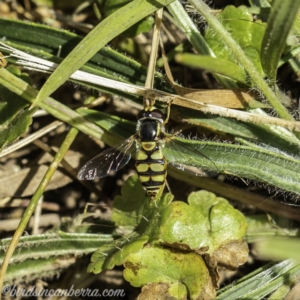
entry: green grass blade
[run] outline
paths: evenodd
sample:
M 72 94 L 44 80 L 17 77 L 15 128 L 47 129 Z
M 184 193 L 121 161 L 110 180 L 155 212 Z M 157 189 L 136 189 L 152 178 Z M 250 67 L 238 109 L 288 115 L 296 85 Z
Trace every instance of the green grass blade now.
M 175 0 L 153 1 L 136 0 L 129 3 L 106 18 L 87 35 L 76 47 L 49 78 L 41 90 L 36 101 L 41 101 L 47 97 L 69 78 L 71 74 L 77 70 L 111 40 L 134 24 L 163 6 L 168 4 Z
M 178 117 L 180 115 L 180 121 L 191 124 L 208 128 L 210 130 L 225 135 L 230 134 L 236 138 L 242 138 L 247 139 L 253 142 L 262 142 L 272 147 L 275 147 L 281 150 L 296 156 L 300 155 L 299 154 L 300 141 L 289 131 L 282 127 L 270 125 L 258 125 L 237 121 L 233 119 L 229 119 L 222 117 L 209 115 L 189 109 L 177 109 L 174 107 L 171 112 Z M 265 113 L 258 109 L 252 111 L 258 114 L 265 115 Z
M 289 285 L 291 289 L 300 273 L 300 269 L 299 265 L 298 265 L 293 268 L 290 269 L 285 273 L 271 281 L 263 285 L 251 292 L 240 298 L 241 299 L 265 299 L 266 296 L 275 291 L 279 288 L 285 285 Z M 289 278 L 288 283 L 286 279 L 286 278 Z M 273 276 L 275 275 L 276 276 L 278 274 L 272 274 Z
M 204 153 L 208 157 L 215 162 L 219 170 L 240 176 L 268 183 L 284 190 L 296 193 L 300 193 L 298 169 L 299 171 L 300 166 L 298 161 L 290 156 L 281 153 L 271 148 L 254 149 L 251 147 L 244 146 L 188 140 L 184 142 Z M 70 124 L 83 132 L 91 135 L 97 138 L 101 137 L 103 141 L 112 146 L 118 137 L 112 134 L 103 134 L 101 128 L 83 118 L 81 115 L 52 99 L 48 98 L 45 101 L 40 103 L 40 106 L 54 116 Z M 34 101 L 37 91 L 21 80 L 4 69 L 0 69 L 0 83 L 23 97 L 30 102 Z M 207 167 L 207 160 L 200 156 L 196 158 L 196 167 Z M 106 115 L 103 119 L 107 122 L 105 130 L 111 130 L 110 115 Z M 114 129 L 119 128 L 121 134 L 124 122 L 127 124 L 129 122 L 120 120 Z M 124 139 L 129 137 L 124 135 Z M 135 132 L 133 128 L 132 134 Z
M 264 297 L 274 291 L 278 288 L 286 283 L 286 278 L 290 278 L 299 275 L 300 270 L 299 266 L 295 262 L 291 260 L 287 260 L 265 269 L 258 273 L 250 274 L 245 278 L 240 279 L 237 283 L 230 288 L 226 290 L 224 289 L 219 291 L 220 294 L 217 296 L 216 300 L 220 300 L 251 299 L 265 299 Z
M 273 237 L 265 239 L 257 243 L 256 248 L 258 252 L 257 252 L 259 256 L 268 259 L 272 259 L 281 260 L 289 258 L 292 258 L 300 262 L 300 254 L 299 252 L 300 242 L 299 238 L 287 237 L 281 237 Z
M 228 77 L 239 82 L 246 84 L 246 74 L 243 69 L 238 65 L 227 60 L 204 55 L 196 55 L 186 53 L 180 54 L 176 56 L 176 61 L 184 65 L 195 68 L 199 68 Z
M 216 56 L 207 43 L 196 26 L 179 1 L 174 1 L 168 5 L 168 9 L 175 21 L 177 25 L 180 29 L 186 36 L 189 41 L 199 54 L 208 55 L 212 57 L 216 57 Z M 232 80 L 226 77 L 221 76 L 217 74 L 214 74 L 215 77 L 222 86 L 229 88 L 238 88 L 237 84 Z
M 25 211 L 15 232 L 6 252 L 5 255 L 0 273 L 0 290 L 2 290 L 4 279 L 5 274 L 11 257 L 18 243 L 21 236 L 25 230 L 28 223 L 36 207 L 39 200 L 44 192 L 46 187 L 51 179 L 58 166 L 68 150 L 70 146 L 74 140 L 78 132 L 78 130 L 74 128 L 71 128 L 64 141 L 57 152 L 48 169 L 38 187 Z
M 35 236 L 22 236 L 18 244 L 17 249 L 12 256 L 8 270 L 5 277 L 5 284 L 11 284 L 25 277 L 29 280 L 33 280 L 39 278 L 50 278 L 63 269 L 74 263 L 74 258 L 89 254 L 95 252 L 99 247 L 112 242 L 113 238 L 109 235 L 95 234 L 67 233 L 59 232 L 59 233 L 46 234 Z M 9 245 L 11 238 L 0 240 L 0 262 L 2 265 L 5 250 Z
M 286 45 L 286 41 L 289 33 L 292 27 L 300 5 L 300 0 L 273 0 L 272 6 L 271 13 L 268 20 L 267 25 L 266 31 L 263 39 L 261 51 L 261 61 L 264 71 L 271 80 L 275 80 L 278 66 L 280 59 Z
M 59 232 L 57 233 L 28 236 L 22 236 L 10 261 L 11 265 L 24 260 L 31 259 L 44 258 L 56 256 L 67 255 L 79 256 L 91 253 L 97 250 L 102 245 L 113 241 L 112 235 L 100 234 L 72 233 Z M 1 239 L 0 246 L 0 263 L 2 264 L 5 253 L 5 250 L 8 246 L 12 238 Z
M 40 107 L 45 110 L 50 114 L 59 119 L 67 123 L 85 133 L 95 137 L 96 138 L 101 138 L 103 134 L 103 130 L 99 127 L 92 123 L 86 120 L 79 114 L 66 106 L 55 100 L 51 98 L 47 98 L 46 100 L 40 103 Z M 0 83 L 11 91 L 25 99 L 29 102 L 33 103 L 37 97 L 38 91 L 32 87 L 26 82 L 10 73 L 5 68 L 0 68 Z
M 38 57 L 60 64 L 63 60 L 83 39 L 83 38 L 73 33 L 63 30 L 54 29 L 49 26 L 21 21 L 2 19 L 0 17 L 0 36 L 6 36 L 5 43 L 17 49 Z M 147 70 L 144 66 L 132 59 L 108 47 L 104 47 L 92 57 L 88 61 L 81 69 L 82 70 L 97 75 L 121 81 L 144 86 Z M 163 80 L 163 75 L 156 71 L 155 78 L 155 88 L 164 90 L 168 92 L 172 91 L 171 86 L 165 83 L 161 84 Z M 1 49 L 2 53 L 8 54 L 9 53 Z M 7 59 L 13 62 L 12 57 Z M 59 52 L 59 47 L 61 47 L 61 51 Z

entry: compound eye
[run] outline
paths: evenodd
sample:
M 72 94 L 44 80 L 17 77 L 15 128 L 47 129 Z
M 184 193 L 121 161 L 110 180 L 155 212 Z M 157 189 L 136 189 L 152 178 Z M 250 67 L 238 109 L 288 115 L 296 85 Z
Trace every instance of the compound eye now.
M 137 118 L 138 120 L 145 117 L 146 115 L 146 111 L 144 110 L 142 110 L 138 113 Z
M 151 111 L 151 117 L 159 119 L 165 120 L 166 116 L 165 115 L 162 111 L 158 109 L 153 109 L 155 110 Z

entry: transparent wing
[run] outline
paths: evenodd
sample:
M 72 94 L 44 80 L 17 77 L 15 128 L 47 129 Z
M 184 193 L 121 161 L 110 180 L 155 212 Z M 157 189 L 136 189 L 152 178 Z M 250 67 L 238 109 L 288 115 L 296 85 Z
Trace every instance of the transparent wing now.
M 196 176 L 200 176 L 211 177 L 216 176 L 219 172 L 218 168 L 214 162 L 208 157 L 195 147 L 198 147 L 192 141 L 181 139 L 182 141 L 176 139 L 170 135 L 166 135 L 165 142 L 165 146 L 163 152 L 165 157 L 170 165 L 174 166 L 176 168 L 192 174 Z
M 131 136 L 130 138 L 124 141 L 120 144 L 112 148 L 107 149 L 87 162 L 80 170 L 77 175 L 78 179 L 83 180 L 92 180 L 96 178 L 96 177 L 100 178 L 108 176 L 113 174 L 126 165 L 130 161 L 132 151 L 135 149 L 134 140 L 135 142 L 134 136 Z

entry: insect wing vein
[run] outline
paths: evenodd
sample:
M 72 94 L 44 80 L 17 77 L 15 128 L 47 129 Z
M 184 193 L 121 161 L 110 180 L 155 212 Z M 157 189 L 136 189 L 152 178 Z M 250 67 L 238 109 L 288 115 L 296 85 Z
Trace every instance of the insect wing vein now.
M 124 141 L 120 144 L 114 147 L 108 149 L 102 152 L 90 160 L 82 167 L 78 173 L 78 178 L 81 180 L 92 180 L 96 178 L 96 177 L 101 178 L 108 176 L 113 174 L 125 166 L 129 161 L 131 157 L 132 151 L 135 149 L 134 144 L 135 139 L 133 135 L 131 137 Z

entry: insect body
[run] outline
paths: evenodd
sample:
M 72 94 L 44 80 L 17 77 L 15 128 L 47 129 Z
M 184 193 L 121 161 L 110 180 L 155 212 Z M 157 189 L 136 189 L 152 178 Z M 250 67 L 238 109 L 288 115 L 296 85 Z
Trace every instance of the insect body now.
M 192 157 L 200 156 L 208 158 L 200 152 L 191 148 L 185 144 L 174 139 L 169 135 L 165 133 L 164 126 L 168 118 L 159 110 L 151 106 L 141 111 L 138 115 L 138 120 L 135 134 L 116 147 L 107 149 L 86 163 L 79 171 L 78 176 L 79 180 L 92 180 L 97 177 L 101 178 L 113 174 L 124 166 L 129 162 L 131 155 L 135 153 L 135 166 L 141 183 L 148 195 L 154 201 L 163 190 L 166 182 L 167 166 L 167 162 L 177 168 L 198 175 L 202 176 L 200 168 L 192 171 L 186 166 L 197 166 Z M 169 146 L 169 151 L 164 151 L 166 142 Z
M 137 145 L 136 160 L 135 165 L 142 185 L 151 199 L 155 199 L 160 191 L 164 188 L 166 177 L 167 170 L 166 172 L 167 163 L 162 151 L 162 147 L 164 146 L 164 120 L 165 122 L 164 114 L 160 111 L 156 109 L 147 108 L 139 113 L 136 136 Z

